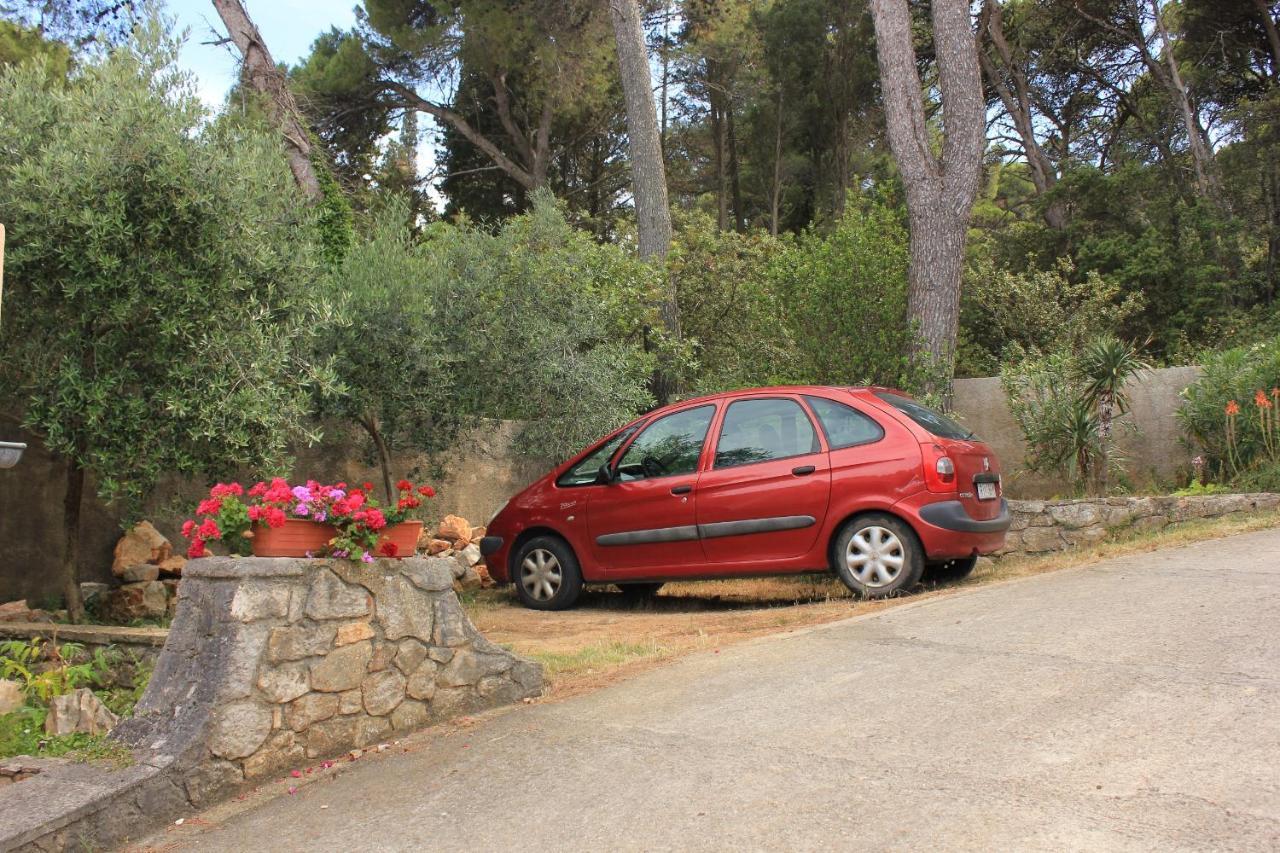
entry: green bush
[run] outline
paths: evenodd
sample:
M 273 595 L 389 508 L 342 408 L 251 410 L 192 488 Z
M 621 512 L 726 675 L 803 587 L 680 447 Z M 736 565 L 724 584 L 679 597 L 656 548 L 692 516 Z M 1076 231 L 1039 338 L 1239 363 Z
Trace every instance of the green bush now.
M 1280 336 L 1254 345 L 1207 353 L 1201 358 L 1202 372 L 1199 378 L 1182 392 L 1183 402 L 1176 415 L 1189 442 L 1203 455 L 1206 469 L 1216 480 L 1246 489 L 1280 489 L 1280 449 L 1277 445 L 1277 414 L 1280 408 L 1280 346 Z M 1232 403 L 1237 413 L 1227 414 Z

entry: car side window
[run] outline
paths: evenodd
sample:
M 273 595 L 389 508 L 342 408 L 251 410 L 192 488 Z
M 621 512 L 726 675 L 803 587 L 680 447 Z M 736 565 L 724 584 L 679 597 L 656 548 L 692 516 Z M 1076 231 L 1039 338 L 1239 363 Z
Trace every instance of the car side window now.
M 590 485 L 597 482 L 600 467 L 608 461 L 620 445 L 636 431 L 636 425 L 622 431 L 601 445 L 564 473 L 557 479 L 556 486 L 567 487 Z
M 825 398 L 805 395 L 805 399 L 817 416 L 826 435 L 829 448 L 834 450 L 879 441 L 884 435 L 884 429 L 870 417 L 850 406 Z
M 726 412 L 716 450 L 715 468 L 723 468 L 820 452 L 820 446 L 817 434 L 808 416 L 796 401 L 783 398 L 742 400 L 732 403 Z
M 689 474 L 696 471 L 701 452 L 715 409 L 714 405 L 706 405 L 670 414 L 653 421 L 627 448 L 618 466 L 617 472 L 620 479 L 629 480 Z

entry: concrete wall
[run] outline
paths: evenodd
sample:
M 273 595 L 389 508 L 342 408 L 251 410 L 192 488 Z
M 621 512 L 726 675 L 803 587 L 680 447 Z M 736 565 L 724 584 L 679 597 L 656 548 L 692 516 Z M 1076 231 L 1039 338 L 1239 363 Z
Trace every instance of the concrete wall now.
M 1123 420 L 1136 429 L 1121 428 L 1117 435 L 1117 446 L 1128 461 L 1126 466 L 1136 490 L 1161 489 L 1188 471 L 1194 453 L 1181 442 L 1181 434 L 1175 415 L 1181 401 L 1180 392 L 1195 381 L 1201 371 L 1199 367 L 1177 367 L 1154 370 L 1139 377 L 1130 389 L 1131 413 Z M 1005 493 L 1012 498 L 1036 499 L 1061 495 L 1065 490 L 1064 484 L 1054 479 L 1022 471 L 1026 449 L 1021 433 L 1011 413 L 999 378 L 956 379 L 954 397 L 956 413 L 964 424 L 990 445 L 1000 460 L 1005 476 Z
M 0 602 L 57 595 L 61 585 L 62 514 L 65 491 L 65 469 L 35 438 L 14 427 L 0 427 L 0 439 L 28 442 L 29 447 L 17 467 L 0 471 Z M 437 460 L 443 470 L 443 477 L 432 477 L 430 460 L 420 457 L 399 458 L 395 476 L 410 475 L 432 484 L 438 491 L 431 508 L 434 519 L 451 513 L 463 516 L 476 525 L 484 524 L 506 499 L 545 473 L 549 464 L 518 455 L 513 447 L 518 424 L 495 421 L 470 431 Z M 380 476 L 356 439 L 335 436 L 298 452 L 291 478 L 357 482 L 368 480 L 381 484 Z M 88 483 L 83 507 L 81 581 L 113 582 L 110 569 L 113 549 L 121 534 L 120 515 L 97 499 L 95 483 Z M 145 503 L 144 516 L 175 544 L 175 553 L 181 553 L 179 528 L 208 486 L 175 477 L 165 479 Z

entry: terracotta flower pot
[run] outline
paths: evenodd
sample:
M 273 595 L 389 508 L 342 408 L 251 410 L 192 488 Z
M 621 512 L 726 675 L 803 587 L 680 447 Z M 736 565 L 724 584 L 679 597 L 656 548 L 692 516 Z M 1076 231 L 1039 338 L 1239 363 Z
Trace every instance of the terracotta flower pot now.
M 321 552 L 337 533 L 334 527 L 301 518 L 287 518 L 284 525 L 278 528 L 272 528 L 263 524 L 254 524 L 253 529 L 254 536 L 251 541 L 253 554 L 260 557 L 303 557 Z
M 378 543 L 376 557 L 384 557 L 388 554 L 382 549 L 389 543 L 395 546 L 394 551 L 397 558 L 409 557 L 414 555 L 423 529 L 423 522 L 414 520 L 402 522 L 386 529 L 379 538 Z

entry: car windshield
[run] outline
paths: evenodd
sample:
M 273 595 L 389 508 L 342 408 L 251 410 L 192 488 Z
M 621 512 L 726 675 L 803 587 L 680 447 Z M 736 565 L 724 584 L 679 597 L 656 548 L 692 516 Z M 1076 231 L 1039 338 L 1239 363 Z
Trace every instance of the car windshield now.
M 876 392 L 876 396 L 889 403 L 933 435 L 942 438 L 960 440 L 973 440 L 977 438 L 973 432 L 965 428 L 953 420 L 909 398 L 889 392 Z
M 555 485 L 566 487 L 589 485 L 597 482 L 600 467 L 608 461 L 619 446 L 637 429 L 638 425 L 633 425 L 609 439 L 560 476 Z

